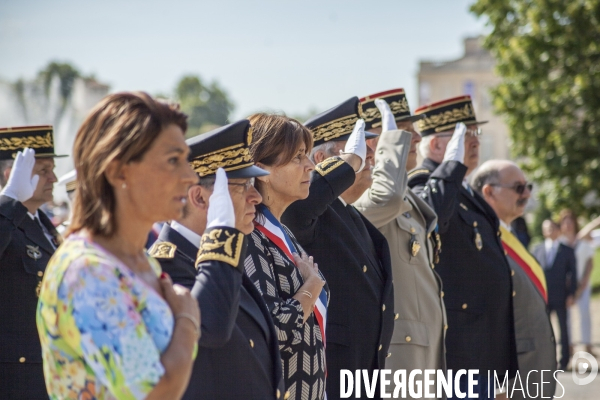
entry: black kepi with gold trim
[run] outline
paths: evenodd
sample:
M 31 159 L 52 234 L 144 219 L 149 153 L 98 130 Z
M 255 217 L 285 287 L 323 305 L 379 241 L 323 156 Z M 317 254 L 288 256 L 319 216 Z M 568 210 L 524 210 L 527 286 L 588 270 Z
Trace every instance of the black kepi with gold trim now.
M 357 120 L 363 117 L 358 97 L 355 96 L 334 107 L 315 116 L 306 121 L 304 125 L 312 131 L 315 147 L 329 141 L 346 141 L 353 130 Z M 370 139 L 379 136 L 369 132 L 365 132 L 366 139 Z
M 34 149 L 36 158 L 45 158 L 68 157 L 65 155 L 56 155 L 54 148 L 53 127 L 48 125 L 43 126 L 34 126 L 14 127 L 0 128 L 0 160 L 7 160 L 14 159 L 19 151 L 23 151 L 26 148 Z
M 252 141 L 252 129 L 249 121 L 244 119 L 186 140 L 191 150 L 190 157 L 190 163 L 195 172 L 201 177 L 215 175 L 218 168 L 224 168 L 228 178 L 247 178 L 268 175 L 268 172 L 254 165 L 254 161 L 250 154 L 249 147 Z
M 360 99 L 360 103 L 362 108 L 362 114 L 365 121 L 365 130 L 382 127 L 381 116 L 379 110 L 375 104 L 375 99 L 382 99 L 387 102 L 394 116 L 396 121 L 408 121 L 413 122 L 425 118 L 426 114 L 416 115 L 412 115 L 408 103 L 405 92 L 403 88 L 398 88 L 369 95 Z
M 415 115 L 427 114 L 425 117 L 415 123 L 422 136 L 425 136 L 454 129 L 457 123 L 462 122 L 466 125 L 477 125 L 486 123 L 489 121 L 477 121 L 471 99 L 470 95 L 465 95 L 422 106 L 415 110 Z

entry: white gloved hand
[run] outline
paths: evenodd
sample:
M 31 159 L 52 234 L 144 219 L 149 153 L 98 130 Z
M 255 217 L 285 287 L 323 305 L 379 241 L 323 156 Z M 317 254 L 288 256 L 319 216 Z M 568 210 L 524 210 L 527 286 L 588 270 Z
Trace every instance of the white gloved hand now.
M 361 163 L 360 167 L 356 172 L 360 172 L 365 166 L 367 150 L 367 146 L 365 138 L 365 123 L 363 119 L 359 119 L 356 123 L 352 133 L 351 134 L 348 139 L 344 149 L 341 153 L 346 154 L 354 154 L 361 158 Z
M 457 161 L 464 164 L 465 146 L 465 141 L 466 127 L 464 123 L 460 122 L 456 126 L 455 130 L 446 148 L 444 156 L 443 161 Z
M 216 178 L 213 189 L 213 192 L 209 200 L 209 206 L 207 216 L 207 229 L 216 226 L 235 227 L 235 214 L 233 205 L 228 188 L 228 180 L 225 172 L 223 168 L 219 168 L 216 173 Z
M 37 186 L 40 177 L 37 174 L 32 176 L 33 169 L 35 165 L 35 150 L 26 147 L 22 152 L 18 152 L 13 165 L 8 181 L 1 194 L 12 198 L 20 202 L 24 202 L 31 198 Z
M 379 110 L 381 115 L 382 125 L 382 133 L 385 132 L 398 129 L 393 113 L 392 113 L 388 103 L 382 99 L 376 99 L 375 104 Z

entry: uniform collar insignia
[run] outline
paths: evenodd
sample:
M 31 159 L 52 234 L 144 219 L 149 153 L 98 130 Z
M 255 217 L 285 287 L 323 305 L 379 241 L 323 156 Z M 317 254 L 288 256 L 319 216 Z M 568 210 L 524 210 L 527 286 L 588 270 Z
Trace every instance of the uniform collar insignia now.
M 39 246 L 27 245 L 26 244 L 27 250 L 27 255 L 37 261 L 39 259 L 42 257 L 41 251 L 39 250 Z

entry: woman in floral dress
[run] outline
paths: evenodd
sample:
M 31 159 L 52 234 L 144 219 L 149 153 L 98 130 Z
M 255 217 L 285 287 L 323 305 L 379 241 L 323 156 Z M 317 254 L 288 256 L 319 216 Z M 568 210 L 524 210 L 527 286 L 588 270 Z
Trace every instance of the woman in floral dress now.
M 187 289 L 171 283 L 170 277 L 161 273 L 159 264 L 145 253 L 144 244 L 153 222 L 180 218 L 188 188 L 197 180 L 187 161 L 189 149 L 185 142 L 186 117 L 173 106 L 156 101 L 145 93 L 121 93 L 108 96 L 95 107 L 81 127 L 75 140 L 73 155 L 77 173 L 77 188 L 69 236 L 56 252 L 46 269 L 37 310 L 37 324 L 41 342 L 46 386 L 51 399 L 179 399 L 185 390 L 191 373 L 194 350 L 198 338 L 200 318 L 198 305 Z

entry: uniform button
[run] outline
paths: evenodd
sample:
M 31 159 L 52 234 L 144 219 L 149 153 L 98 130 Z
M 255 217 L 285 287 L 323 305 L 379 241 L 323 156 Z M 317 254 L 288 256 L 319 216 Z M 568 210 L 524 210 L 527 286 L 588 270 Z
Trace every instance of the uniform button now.
M 382 348 L 382 344 L 380 344 L 378 348 L 378 350 L 379 352 Z
M 432 264 L 430 265 L 433 270 L 435 267 L 434 263 L 430 263 Z
M 416 231 L 417 230 L 413 227 L 411 227 L 410 230 L 411 233 L 415 233 Z
M 276 397 L 278 400 L 281 396 L 280 390 L 278 388 L 276 391 Z
M 444 292 L 442 290 L 441 292 L 441 298 L 445 297 L 444 296 Z
M 446 325 L 448 324 L 444 325 L 444 329 L 447 330 L 448 329 L 448 325 Z
M 497 234 L 498 237 L 502 236 L 501 235 L 501 231 L 498 231 Z
M 462 306 L 462 309 L 467 309 L 468 306 L 465 302 Z
M 431 233 L 428 233 L 427 238 L 431 238 Z
M 388 353 L 386 356 L 386 358 L 387 358 L 391 357 L 392 353 Z
M 382 307 L 382 311 L 385 311 L 386 309 L 385 303 Z
M 37 274 L 38 277 L 42 277 L 44 273 L 42 271 L 38 271 Z
M 477 221 L 474 221 L 473 223 L 473 227 L 477 227 L 478 225 Z
M 365 274 L 367 270 L 367 266 L 365 264 L 363 267 L 363 271 Z
M 506 250 L 504 250 L 504 254 L 507 255 L 508 254 Z
M 511 270 L 511 276 L 514 276 L 515 275 L 515 271 L 513 270 Z
M 24 357 L 20 357 L 19 360 L 20 363 L 24 363 L 26 360 L 26 358 Z
M 251 340 L 250 338 L 249 343 L 252 348 L 254 347 L 254 343 L 252 339 Z
M 406 342 L 411 342 L 412 339 L 411 336 L 406 336 L 405 338 Z
M 394 317 L 394 320 L 397 320 L 399 317 L 399 313 L 396 313 Z
M 290 392 L 288 391 L 287 390 L 284 394 L 284 400 L 285 400 L 289 399 L 290 396 Z
M 513 291 L 512 294 L 513 297 L 517 296 L 516 295 L 516 291 Z

